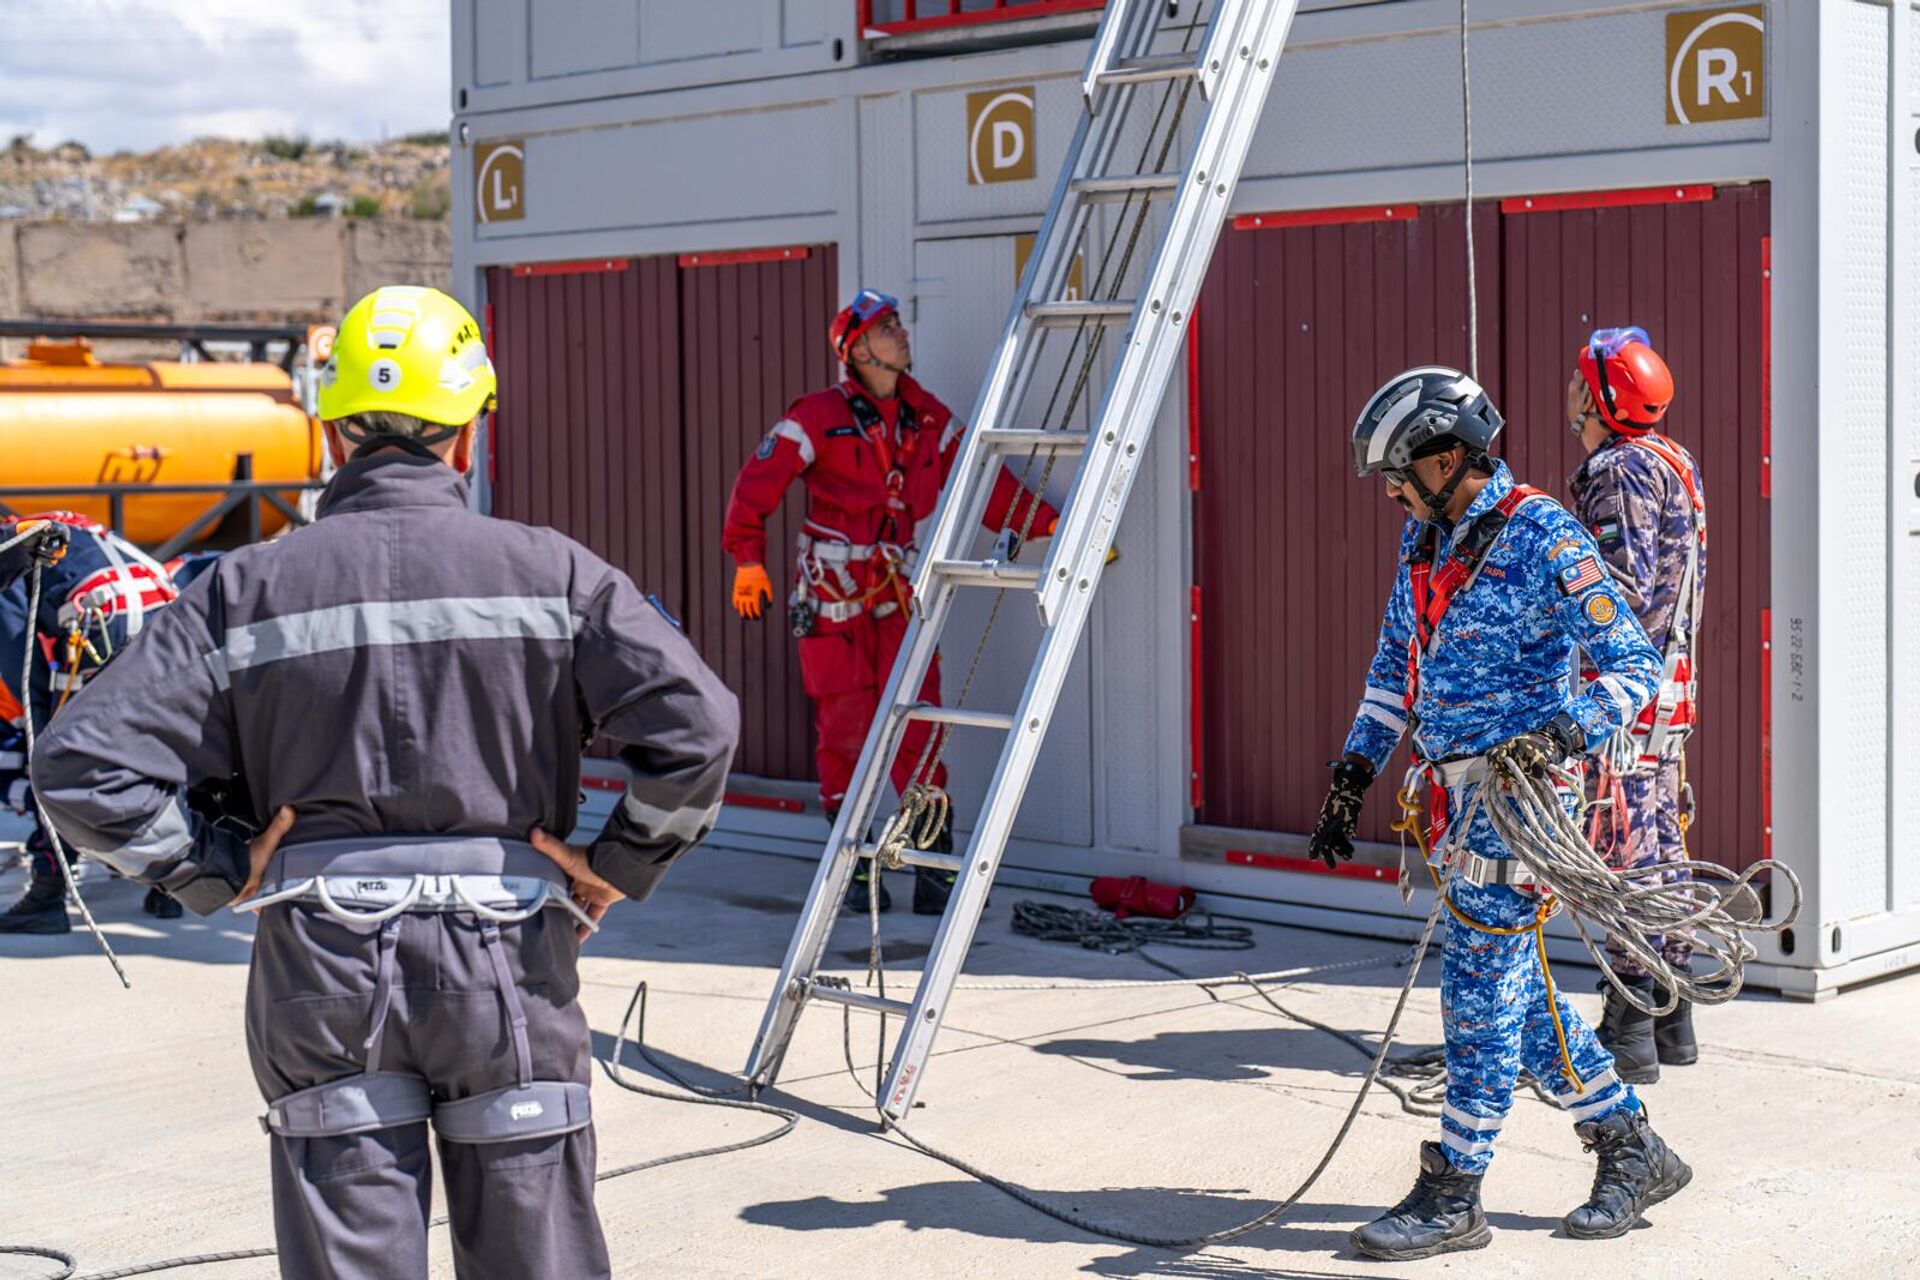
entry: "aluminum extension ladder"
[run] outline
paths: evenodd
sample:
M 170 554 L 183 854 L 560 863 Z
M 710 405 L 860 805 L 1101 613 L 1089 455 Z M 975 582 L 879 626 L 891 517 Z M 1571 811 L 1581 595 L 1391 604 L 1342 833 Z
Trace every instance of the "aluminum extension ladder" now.
M 914 579 L 915 612 L 792 939 L 746 1070 L 757 1087 L 774 1083 L 803 1007 L 824 1001 L 904 1019 L 876 1105 L 896 1121 L 910 1109 L 1055 708 L 1267 95 L 1295 8 L 1295 0 L 1218 0 L 1199 52 L 1153 52 L 1165 0 L 1109 0 L 1081 78 L 1085 106 Z M 878 855 L 871 836 L 889 770 L 910 721 L 1001 732 L 1006 739 L 970 840 L 956 856 L 906 849 L 901 862 L 955 872 L 958 879 L 910 1003 L 820 982 L 818 971 L 857 860 Z M 978 588 L 1035 592 L 1043 631 L 1018 708 L 1011 713 L 925 706 L 902 692 L 918 690 L 936 652 L 958 590 Z M 1007 455 L 1050 451 L 1083 455 L 1047 558 L 1039 569 L 998 559 L 969 559 L 990 491 Z M 1091 432 L 1015 426 L 1036 368 L 1039 333 L 1085 325 L 1124 326 L 1112 372 Z M 1172 200 L 1137 299 L 1060 301 L 1093 205 L 1131 199 Z M 1183 172 L 1113 173 L 1116 150 L 1139 86 L 1192 79 L 1205 105 Z

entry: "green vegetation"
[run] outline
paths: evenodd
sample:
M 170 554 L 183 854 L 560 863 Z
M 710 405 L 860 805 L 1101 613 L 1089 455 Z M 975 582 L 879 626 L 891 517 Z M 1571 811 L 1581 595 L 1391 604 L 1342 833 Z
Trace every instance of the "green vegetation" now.
M 356 196 L 349 201 L 345 209 L 346 215 L 353 218 L 367 219 L 381 217 L 382 207 L 380 200 L 370 196 Z
M 442 147 L 450 145 L 449 133 L 445 130 L 430 130 L 402 135 L 395 140 L 400 143 L 413 146 L 430 147 Z
M 451 200 L 447 177 L 443 174 L 435 178 L 429 178 L 415 185 L 409 193 L 407 209 L 408 216 L 416 219 L 435 221 L 445 219 L 450 212 Z
M 262 147 L 269 155 L 282 160 L 295 161 L 301 159 L 312 147 L 311 141 L 303 136 L 268 135 L 262 142 Z

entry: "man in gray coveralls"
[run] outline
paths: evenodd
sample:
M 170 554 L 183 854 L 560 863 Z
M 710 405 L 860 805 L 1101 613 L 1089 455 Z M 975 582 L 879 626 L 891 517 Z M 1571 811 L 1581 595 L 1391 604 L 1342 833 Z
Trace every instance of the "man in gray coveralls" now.
M 474 418 L 492 399 L 496 378 L 471 315 L 433 289 L 388 286 L 359 301 L 343 319 L 319 397 L 329 445 L 340 464 L 311 527 L 226 555 L 54 720 L 31 760 L 33 782 L 60 833 L 79 849 L 173 895 L 201 915 L 238 903 L 260 912 L 247 1001 L 248 1045 L 267 1111 L 282 1276 L 334 1280 L 427 1276 L 431 1122 L 448 1190 L 456 1271 L 464 1278 L 610 1277 L 610 1264 L 594 1206 L 587 1024 L 577 1001 L 577 943 L 619 897 L 644 898 L 671 862 L 711 830 L 738 735 L 738 705 L 675 627 L 623 574 L 559 533 L 481 516 L 467 507 Z M 575 824 L 580 745 L 597 731 L 619 744 L 631 781 L 607 827 L 584 849 L 560 843 Z M 200 822 L 184 804 L 188 787 L 239 777 L 248 785 L 260 833 L 253 840 Z

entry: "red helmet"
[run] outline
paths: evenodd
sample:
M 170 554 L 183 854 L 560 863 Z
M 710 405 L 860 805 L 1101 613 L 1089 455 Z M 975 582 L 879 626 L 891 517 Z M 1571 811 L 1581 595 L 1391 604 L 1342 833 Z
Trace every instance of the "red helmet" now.
M 1577 365 L 1591 392 L 1597 414 L 1612 431 L 1631 436 L 1647 434 L 1664 418 L 1674 394 L 1673 377 L 1667 365 L 1651 345 L 1646 330 L 1636 327 L 1595 331 L 1579 354 Z
M 848 306 L 837 315 L 830 326 L 829 340 L 835 355 L 843 364 L 850 363 L 850 350 L 859 338 L 887 316 L 898 312 L 898 299 L 871 289 L 862 289 Z

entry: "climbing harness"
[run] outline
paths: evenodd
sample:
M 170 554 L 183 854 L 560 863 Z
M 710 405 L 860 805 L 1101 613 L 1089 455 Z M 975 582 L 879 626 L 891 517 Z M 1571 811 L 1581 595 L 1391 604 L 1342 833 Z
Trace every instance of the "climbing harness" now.
M 582 1129 L 592 1120 L 588 1086 L 573 1081 L 536 1080 L 520 987 L 511 977 L 500 927 L 524 922 L 548 907 L 562 909 L 593 931 L 597 924 L 573 901 L 566 873 L 529 844 L 492 838 L 428 836 L 336 839 L 277 849 L 263 874 L 261 893 L 234 909 L 250 913 L 280 903 L 307 902 L 357 930 L 377 925 L 375 980 L 362 1071 L 282 1096 L 270 1102 L 262 1128 L 281 1137 L 330 1137 L 397 1127 L 429 1119 L 442 1141 L 480 1144 L 554 1136 Z M 508 1024 L 516 1069 L 516 1083 L 452 1101 L 434 1100 L 424 1076 L 382 1070 L 382 1049 L 392 996 L 401 917 L 410 914 L 463 913 L 479 920 L 481 941 Z
M 1432 522 L 1424 525 L 1408 557 L 1409 579 L 1414 625 L 1409 641 L 1404 707 L 1412 727 L 1419 690 L 1419 670 L 1421 659 L 1432 650 L 1438 628 L 1456 596 L 1476 582 L 1487 557 L 1514 514 L 1529 501 L 1547 496 L 1540 490 L 1516 483 L 1492 509 L 1475 518 L 1467 530 L 1457 537 L 1445 561 L 1436 572 L 1434 565 L 1440 532 Z

